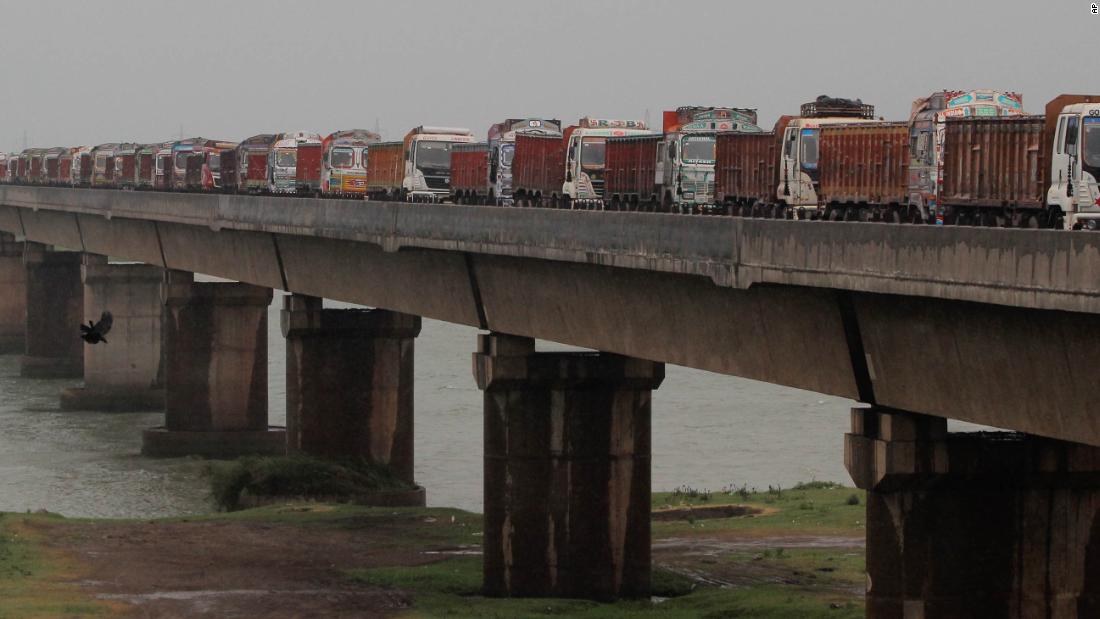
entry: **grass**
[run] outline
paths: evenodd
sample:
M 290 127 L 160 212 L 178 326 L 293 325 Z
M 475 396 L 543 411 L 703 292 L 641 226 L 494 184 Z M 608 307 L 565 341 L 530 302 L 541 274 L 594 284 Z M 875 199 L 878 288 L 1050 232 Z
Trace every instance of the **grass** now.
M 349 573 L 350 579 L 366 584 L 413 593 L 413 607 L 399 617 L 442 617 L 478 619 L 509 619 L 517 617 L 572 617 L 598 619 L 622 618 L 723 619 L 728 617 L 795 618 L 832 618 L 853 619 L 863 616 L 863 606 L 850 600 L 797 591 L 787 586 L 773 584 L 750 588 L 693 587 L 689 579 L 659 568 L 653 569 L 654 599 L 623 601 L 611 604 L 580 600 L 535 598 L 517 599 L 480 597 L 481 563 L 478 557 L 455 557 L 439 562 L 415 567 L 356 570 Z
M 858 536 L 863 534 L 865 523 L 865 492 L 829 482 L 812 482 L 797 485 L 789 489 L 773 488 L 762 490 L 743 488 L 727 488 L 715 493 L 678 491 L 652 494 L 653 509 L 738 503 L 757 508 L 762 512 L 753 516 L 719 519 L 689 519 L 674 521 L 654 521 L 653 526 L 654 538 L 697 533 L 712 533 L 716 531 L 752 531 L 760 535 L 777 534 L 829 535 Z
M 239 509 L 245 496 L 265 497 L 281 496 L 292 497 L 322 497 L 328 500 L 351 499 L 357 496 L 381 492 L 413 489 L 412 485 L 395 477 L 389 469 L 362 459 L 330 460 L 299 455 L 275 457 L 246 457 L 230 462 L 215 462 L 210 464 L 207 471 L 211 482 L 211 494 L 218 507 L 227 511 Z
M 111 612 L 114 607 L 108 603 L 89 599 L 74 587 L 63 583 L 77 575 L 77 566 L 46 549 L 40 534 L 35 528 L 37 523 L 57 516 L 0 514 L 0 619 L 16 619 L 46 617 L 96 616 Z

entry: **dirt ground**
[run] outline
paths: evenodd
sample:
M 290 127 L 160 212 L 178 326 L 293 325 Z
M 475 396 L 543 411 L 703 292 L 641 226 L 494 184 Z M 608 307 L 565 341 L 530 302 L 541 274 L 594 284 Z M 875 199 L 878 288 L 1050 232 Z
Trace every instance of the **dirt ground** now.
M 439 560 L 439 556 L 393 546 L 389 531 L 369 528 L 346 530 L 329 527 L 306 527 L 275 523 L 201 521 L 192 522 L 73 525 L 62 523 L 40 523 L 43 544 L 76 562 L 79 578 L 74 582 L 89 595 L 121 610 L 120 617 L 181 617 L 356 618 L 383 617 L 410 606 L 405 594 L 354 583 L 345 577 L 343 570 L 387 566 L 411 566 Z
M 52 580 L 83 598 L 97 601 L 102 616 L 149 618 L 338 618 L 385 617 L 408 611 L 415 601 L 409 592 L 362 583 L 348 577 L 349 570 L 419 566 L 463 554 L 480 554 L 480 516 L 458 512 L 406 512 L 326 517 L 331 507 L 316 505 L 280 509 L 302 512 L 281 520 L 283 514 L 170 521 L 74 521 L 51 517 L 27 519 L 19 530 L 53 561 L 67 567 Z M 653 536 L 653 566 L 683 575 L 702 585 L 736 589 L 764 585 L 791 585 L 793 590 L 859 599 L 863 540 L 853 532 L 837 535 L 808 531 L 717 529 L 683 525 Z

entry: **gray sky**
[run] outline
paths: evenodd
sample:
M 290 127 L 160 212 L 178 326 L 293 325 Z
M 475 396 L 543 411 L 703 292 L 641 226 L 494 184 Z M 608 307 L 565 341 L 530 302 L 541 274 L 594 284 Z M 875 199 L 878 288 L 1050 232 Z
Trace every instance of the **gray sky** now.
M 115 141 L 157 141 L 185 134 L 236 140 L 258 133 L 302 129 L 326 133 L 340 128 L 373 128 L 377 117 L 388 140 L 419 124 L 466 126 L 482 137 L 491 123 L 509 116 L 554 116 L 570 124 L 583 115 L 642 118 L 648 108 L 655 125 L 662 110 L 688 104 L 757 107 L 764 126 L 819 94 L 862 98 L 889 119 L 905 119 L 912 99 L 941 88 L 1000 88 L 1023 92 L 1026 109 L 1036 112 L 1058 92 L 1100 91 L 1100 16 L 1089 15 L 1089 2 L 1077 0 L 989 1 L 800 0 L 743 2 L 405 0 L 285 2 L 270 0 L 108 0 L 99 2 L 0 0 L 0 150 L 20 150 L 25 129 L 31 146 L 81 145 Z

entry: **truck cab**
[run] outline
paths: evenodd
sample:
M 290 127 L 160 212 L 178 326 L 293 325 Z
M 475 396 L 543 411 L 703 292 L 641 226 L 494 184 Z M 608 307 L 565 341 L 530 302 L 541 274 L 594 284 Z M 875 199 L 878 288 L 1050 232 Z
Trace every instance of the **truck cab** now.
M 562 188 L 562 195 L 575 207 L 602 207 L 604 195 L 604 176 L 606 160 L 606 142 L 608 137 L 615 137 L 653 134 L 642 120 L 615 120 L 584 117 L 576 125 L 568 128 L 565 133 L 566 147 L 565 176 Z
M 816 218 L 819 208 L 819 202 L 817 189 L 819 180 L 818 168 L 820 128 L 832 124 L 875 123 L 873 106 L 864 104 L 859 100 L 840 99 L 823 96 L 813 102 L 802 104 L 801 115 L 788 123 L 781 136 L 779 182 L 776 192 L 777 202 L 788 209 L 806 213 L 809 218 Z
M 372 131 L 354 129 L 334 132 L 322 141 L 322 153 L 320 182 L 322 195 L 334 197 L 363 197 L 366 191 L 366 166 L 370 146 L 380 141 L 380 136 Z
M 988 89 L 966 91 L 941 91 L 915 101 L 909 122 L 910 134 L 908 181 L 909 205 L 914 221 L 932 222 L 943 215 L 939 211 L 939 193 L 943 183 L 943 156 L 946 119 L 973 116 L 989 117 L 1025 115 L 1021 94 Z
M 527 118 L 529 119 L 509 119 L 491 126 L 488 133 L 488 188 L 487 203 L 495 205 L 509 205 L 513 204 L 512 193 L 512 165 L 517 134 L 548 135 L 548 136 L 561 135 L 561 120 L 547 119 Z
M 1100 178 L 1100 96 L 1078 97 L 1084 101 L 1062 105 L 1065 95 L 1051 102 L 1047 109 L 1050 150 L 1049 184 L 1046 193 L 1047 208 L 1053 212 L 1060 211 L 1065 229 L 1100 230 L 1100 190 L 1097 185 Z
M 300 131 L 291 133 L 283 133 L 272 145 L 268 160 L 267 180 L 269 192 L 279 194 L 294 194 L 298 192 L 297 169 L 297 158 L 299 145 L 309 144 L 318 146 L 322 143 L 319 134 Z
M 700 107 L 682 107 L 664 114 L 664 138 L 657 154 L 656 182 L 662 187 L 662 211 L 698 212 L 714 205 L 715 183 L 715 149 L 717 132 L 759 133 L 761 129 L 757 124 L 756 109 Z
M 419 126 L 410 131 L 404 139 L 404 177 L 402 181 L 402 192 L 406 199 L 415 202 L 439 202 L 450 195 L 450 157 L 451 149 L 454 144 L 475 142 L 472 133 L 469 129 L 431 126 Z

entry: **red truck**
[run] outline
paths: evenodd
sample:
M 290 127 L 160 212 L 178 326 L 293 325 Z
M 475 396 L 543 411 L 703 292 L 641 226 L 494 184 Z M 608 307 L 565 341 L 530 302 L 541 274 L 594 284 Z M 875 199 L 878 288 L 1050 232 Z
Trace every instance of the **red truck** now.
M 657 164 L 659 151 L 664 143 L 664 136 L 660 134 L 651 134 L 607 139 L 605 184 L 609 210 L 636 210 L 655 211 L 659 207 L 662 197 L 662 187 L 658 175 Z
M 488 143 L 473 143 L 471 144 L 457 144 L 452 147 L 451 158 L 451 185 L 452 201 L 457 204 L 485 204 L 485 195 L 488 187 L 489 161 L 490 152 Z
M 366 178 L 366 196 L 372 200 L 384 200 L 388 199 L 403 200 L 402 183 L 405 176 L 405 161 L 404 154 L 405 146 L 403 142 L 384 142 L 373 144 L 369 149 Z
M 716 141 L 716 179 L 715 202 L 729 214 L 744 216 L 763 216 L 763 206 L 773 200 L 779 183 L 778 163 L 779 141 L 791 117 L 783 116 L 777 122 L 773 131 L 752 134 L 728 132 L 718 133 Z
M 261 134 L 249 138 L 241 142 L 236 150 L 237 175 L 236 180 L 236 191 L 243 193 L 265 193 L 268 189 L 268 157 L 272 146 L 280 137 L 276 134 Z
M 557 208 L 563 207 L 564 203 L 560 196 L 564 179 L 565 142 L 562 137 L 552 135 L 520 134 L 516 137 L 515 153 L 512 164 L 513 184 L 513 194 L 516 206 L 539 206 L 548 205 Z
M 818 200 L 824 209 L 823 217 L 830 220 L 870 220 L 900 222 L 907 221 L 908 194 L 909 134 L 908 124 L 899 122 L 823 126 L 820 131 L 818 171 Z
M 322 142 L 311 142 L 300 142 L 297 147 L 297 156 L 295 173 L 296 177 L 297 193 L 309 196 L 320 196 L 321 186 L 322 154 L 323 153 Z

